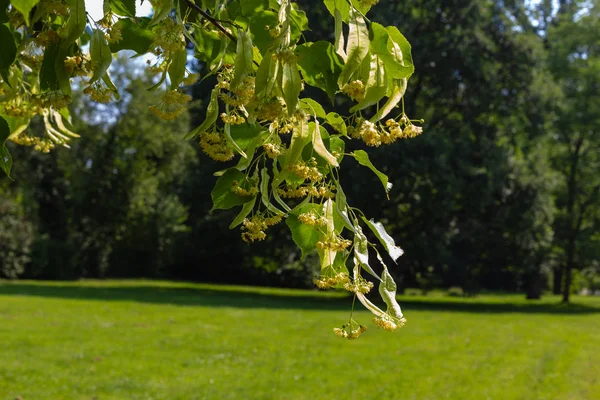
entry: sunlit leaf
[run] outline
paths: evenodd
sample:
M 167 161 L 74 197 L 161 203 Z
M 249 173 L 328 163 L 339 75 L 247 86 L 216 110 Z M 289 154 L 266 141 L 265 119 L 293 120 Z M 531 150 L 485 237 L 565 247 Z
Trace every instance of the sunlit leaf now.
M 108 4 L 109 4 L 112 11 L 116 14 L 122 16 L 135 17 L 136 13 L 136 4 L 135 0 L 108 0 Z
M 338 79 L 338 84 L 340 88 L 350 81 L 352 76 L 369 52 L 369 33 L 364 19 L 360 14 L 355 11 L 351 10 L 350 13 L 349 30 L 346 48 L 347 59 Z
M 112 61 L 112 56 L 105 34 L 99 29 L 94 29 L 92 35 L 90 46 L 90 55 L 93 67 L 93 75 L 89 82 L 90 84 L 102 78 L 108 69 Z
M 307 84 L 321 89 L 326 92 L 331 100 L 338 89 L 337 81 L 343 66 L 341 57 L 335 51 L 335 49 L 331 43 L 323 41 L 319 41 L 314 43 L 305 43 L 297 47 L 295 52 L 298 56 L 298 65 L 300 68 L 304 79 Z
M 233 168 L 226 171 L 217 181 L 211 193 L 211 197 L 213 202 L 213 206 L 211 210 L 224 209 L 228 209 L 245 203 L 254 199 L 254 196 L 241 196 L 233 192 L 235 185 L 241 185 L 245 178 L 245 174 L 234 168 Z
M 388 177 L 376 168 L 372 163 L 367 153 L 363 150 L 355 150 L 352 154 L 359 163 L 360 164 L 367 167 L 373 171 L 377 176 L 380 180 L 383 186 L 386 193 L 389 193 L 393 185 L 388 181 Z
M 392 259 L 393 261 L 397 261 L 398 258 L 403 255 L 404 251 L 400 247 L 396 246 L 394 239 L 388 234 L 384 227 L 382 223 L 372 220 L 368 220 L 364 217 L 362 217 L 363 220 L 375 235 L 384 247 Z

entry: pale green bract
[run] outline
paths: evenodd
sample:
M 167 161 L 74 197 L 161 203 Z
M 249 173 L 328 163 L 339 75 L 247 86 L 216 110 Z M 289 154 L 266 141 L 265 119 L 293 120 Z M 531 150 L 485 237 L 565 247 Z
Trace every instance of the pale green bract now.
M 375 245 L 364 234 L 366 226 L 395 263 L 403 252 L 381 223 L 368 218 L 349 204 L 340 183 L 344 156 L 350 156 L 376 174 L 388 195 L 392 185 L 387 176 L 373 165 L 366 150 L 345 153 L 346 140 L 362 140 L 367 146 L 377 146 L 416 136 L 422 132 L 404 113 L 403 96 L 414 69 L 410 45 L 397 27 L 385 27 L 368 19 L 367 14 L 375 1 L 323 0 L 323 6 L 331 15 L 333 44 L 327 41 L 307 42 L 302 34 L 310 26 L 301 5 L 287 0 L 220 1 L 154 0 L 152 18 L 136 17 L 135 0 L 104 0 L 104 18 L 92 22 L 83 1 L 47 2 L 17 0 L 0 4 L 0 166 L 8 176 L 13 162 L 5 142 L 9 141 L 45 152 L 79 136 L 70 130 L 68 108 L 74 88 L 85 87 L 84 93 L 99 102 L 119 101 L 119 92 L 108 74 L 115 53 L 126 49 L 139 55 L 150 54 L 148 72 L 155 75 L 155 84 L 148 90 L 164 90 L 163 100 L 150 108 L 160 118 L 173 119 L 187 110 L 189 87 L 199 79 L 215 79 L 202 122 L 188 133 L 185 139 L 198 140 L 205 154 L 219 161 L 237 160 L 214 174 L 219 177 L 211 194 L 214 211 L 242 207 L 229 228 L 241 226 L 243 240 L 251 242 L 265 239 L 269 227 L 284 220 L 303 256 L 315 251 L 320 257 L 321 272 L 315 281 L 318 287 L 349 290 L 375 317 L 376 325 L 392 331 L 405 323 L 396 298 L 396 285 Z M 366 328 L 352 318 L 334 333 L 349 339 L 357 338 Z M 380 295 L 387 308 L 385 312 L 365 295 L 375 285 L 362 275 L 378 282 Z M 302 94 L 308 85 L 325 92 L 331 102 L 323 104 Z M 41 137 L 29 129 L 30 121 L 39 113 L 46 127 Z M 344 98 L 351 114 L 342 116 L 331 106 Z M 379 273 L 370 263 L 374 251 L 383 268 Z M 201 71 L 194 71 L 188 61 L 193 54 Z

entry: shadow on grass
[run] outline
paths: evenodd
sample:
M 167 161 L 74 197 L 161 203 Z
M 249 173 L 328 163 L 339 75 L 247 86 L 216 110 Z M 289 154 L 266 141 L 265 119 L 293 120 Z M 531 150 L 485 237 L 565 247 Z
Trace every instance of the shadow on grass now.
M 325 310 L 347 310 L 353 298 L 340 292 L 329 296 L 319 292 L 285 290 L 277 289 L 256 289 L 244 287 L 237 288 L 228 286 L 221 289 L 215 285 L 210 288 L 182 287 L 166 287 L 141 284 L 133 286 L 86 286 L 53 284 L 45 285 L 0 282 L 0 295 L 11 295 L 80 300 L 127 301 L 155 304 L 169 304 L 181 306 L 225 307 L 244 308 L 259 308 Z M 399 300 L 404 310 L 444 311 L 450 312 L 495 313 L 585 314 L 600 313 L 600 308 L 578 303 L 564 304 L 560 303 L 512 302 L 489 302 L 477 299 L 421 298 L 417 299 L 404 297 Z

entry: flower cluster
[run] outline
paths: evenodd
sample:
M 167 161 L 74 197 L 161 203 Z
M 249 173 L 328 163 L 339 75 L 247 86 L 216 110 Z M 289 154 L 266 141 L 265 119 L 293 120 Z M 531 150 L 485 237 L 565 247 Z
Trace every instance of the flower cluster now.
M 342 87 L 341 91 L 346 94 L 354 100 L 356 101 L 360 101 L 364 99 L 365 91 L 365 87 L 364 83 L 360 80 L 356 80 L 346 84 Z
M 341 238 L 341 237 L 334 236 L 323 241 L 318 241 L 316 245 L 317 248 L 323 250 L 342 251 L 349 247 L 352 243 L 352 241 Z
M 305 162 L 300 162 L 289 166 L 290 171 L 302 179 L 307 180 L 314 182 L 319 181 L 323 179 L 323 175 L 316 166 L 317 162 L 315 158 L 311 157 L 312 158 Z
M 374 286 L 373 283 L 361 277 L 357 277 L 351 282 L 344 284 L 344 289 L 350 292 L 356 293 L 360 293 L 364 294 L 369 293 Z
M 177 90 L 170 90 L 162 97 L 161 102 L 157 105 L 153 105 L 148 108 L 157 116 L 165 120 L 173 120 L 182 114 L 187 110 L 186 105 L 191 101 L 192 97 Z
M 285 150 L 285 146 L 282 144 L 267 143 L 262 146 L 268 158 L 274 159 L 282 154 Z
M 344 325 L 340 328 L 334 328 L 333 331 L 336 336 L 343 338 L 351 339 L 355 339 L 359 337 L 363 333 L 367 330 L 367 326 L 356 324 L 350 323 Z M 356 325 L 356 328 L 353 327 Z
M 32 104 L 40 108 L 49 108 L 60 109 L 66 107 L 71 101 L 71 97 L 63 94 L 60 90 L 51 91 L 36 95 L 32 95 L 30 100 Z
M 348 274 L 344 272 L 340 272 L 331 277 L 323 276 L 316 280 L 314 282 L 317 287 L 321 289 L 327 289 L 341 285 L 347 284 L 350 280 Z
M 234 156 L 233 151 L 229 147 L 224 137 L 216 132 L 204 132 L 200 134 L 200 145 L 204 153 L 208 155 L 211 158 L 216 161 L 227 161 L 231 160 Z
M 336 187 L 324 185 L 318 187 L 312 186 L 302 186 L 295 188 L 286 187 L 277 189 L 277 193 L 284 198 L 303 198 L 309 195 L 313 197 L 329 199 L 335 197 L 334 191 Z
M 419 135 L 423 132 L 423 128 L 413 125 L 404 115 L 399 122 L 393 119 L 388 119 L 385 123 L 385 127 L 371 122 L 367 120 L 359 120 L 358 127 L 351 127 L 347 130 L 352 138 L 361 139 L 369 146 L 377 147 L 383 144 L 390 144 L 399 139 L 413 138 Z
M 326 218 L 322 216 L 318 216 L 314 213 L 312 212 L 308 212 L 310 213 L 302 213 L 298 215 L 298 220 L 302 223 L 311 226 L 322 227 L 326 225 L 327 224 L 327 220 Z
M 43 47 L 54 44 L 54 43 L 58 42 L 59 38 L 59 37 L 58 33 L 54 30 L 48 29 L 50 30 L 43 30 L 42 32 L 38 33 L 34 39 L 34 43 L 38 46 Z
M 237 181 L 234 181 L 233 184 L 232 190 L 236 195 L 241 196 L 247 197 L 248 196 L 253 196 L 257 195 L 259 191 L 258 187 L 254 186 L 248 189 L 241 187 Z
M 265 230 L 270 226 L 274 225 L 278 223 L 282 220 L 282 217 L 278 215 L 268 217 L 258 214 L 253 216 L 249 219 L 244 219 L 242 223 L 242 231 L 241 237 L 245 242 L 250 243 L 257 241 L 261 241 L 265 239 L 266 235 Z
M 25 146 L 32 146 L 36 152 L 37 151 L 44 153 L 48 153 L 55 147 L 55 143 L 50 140 L 46 139 L 41 139 L 36 136 L 30 136 L 24 133 L 22 133 L 11 138 L 14 143 Z
M 244 117 L 236 113 L 230 112 L 229 114 L 225 113 L 221 113 L 220 116 L 224 123 L 234 125 L 238 124 L 242 124 L 246 121 Z
M 112 100 L 114 95 L 113 91 L 106 86 L 100 81 L 97 81 L 86 87 L 83 91 L 83 93 L 88 94 L 93 101 L 104 104 L 108 103 Z
M 185 41 L 181 26 L 172 19 L 170 18 L 165 18 L 153 28 L 152 35 L 154 41 L 151 46 L 155 55 L 165 55 L 185 49 Z
M 401 327 L 405 325 L 407 319 L 403 318 L 396 319 L 386 314 L 378 317 L 373 318 L 373 322 L 380 328 L 390 331 L 394 331 Z
M 78 54 L 65 58 L 64 64 L 66 71 L 70 73 L 73 76 L 88 76 L 91 71 L 91 61 L 89 55 Z

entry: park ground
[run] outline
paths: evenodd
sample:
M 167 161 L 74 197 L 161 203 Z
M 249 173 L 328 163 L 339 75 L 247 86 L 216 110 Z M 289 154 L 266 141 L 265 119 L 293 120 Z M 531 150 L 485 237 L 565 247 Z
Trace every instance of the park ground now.
M 352 299 L 341 293 L 144 281 L 0 282 L 0 400 L 9 400 L 210 399 L 413 399 L 600 400 L 600 298 L 574 297 L 572 305 L 559 304 L 559 297 L 547 296 L 540 301 L 528 302 L 520 295 L 481 295 L 474 298 L 399 296 L 409 324 L 395 333 L 377 330 L 364 310 L 355 313 L 355 318 L 370 327 L 359 340 L 349 341 L 335 337 L 331 328 L 342 325 L 348 317 Z

